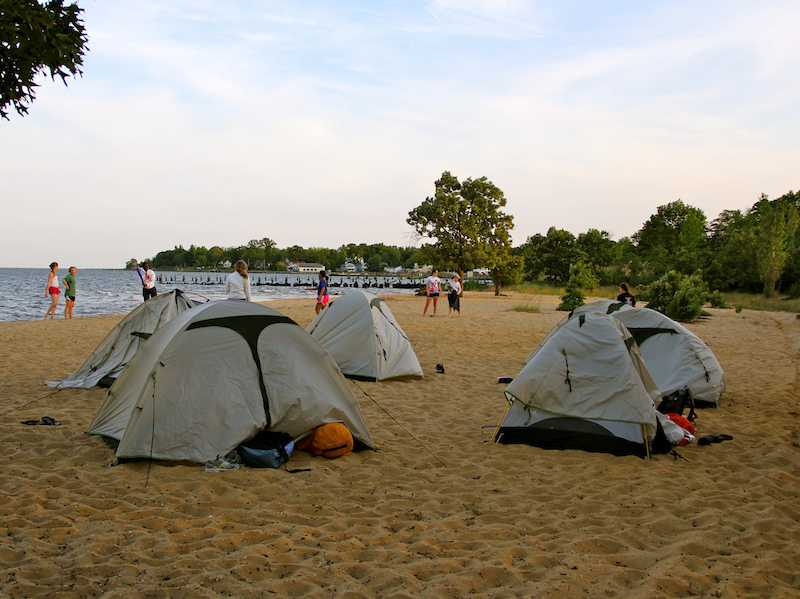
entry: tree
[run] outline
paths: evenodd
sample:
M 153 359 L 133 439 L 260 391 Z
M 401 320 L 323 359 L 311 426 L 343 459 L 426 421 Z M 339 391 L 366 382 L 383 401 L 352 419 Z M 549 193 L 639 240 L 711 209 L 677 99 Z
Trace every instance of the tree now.
M 757 220 L 757 243 L 756 260 L 760 277 L 764 285 L 764 295 L 768 297 L 774 296 L 776 284 L 780 278 L 791 251 L 793 239 L 798 226 L 798 211 L 795 205 L 783 198 L 770 202 L 767 196 L 762 194 L 760 201 L 754 205 L 751 213 L 755 215 Z
M 678 269 L 686 275 L 702 265 L 706 243 L 706 217 L 702 210 L 685 204 L 680 200 L 659 207 L 656 212 L 633 237 L 637 247 L 637 252 L 644 261 L 648 263 L 654 274 L 659 275 L 673 268 Z
M 8 119 L 8 105 L 21 115 L 27 114 L 28 106 L 35 98 L 35 78 L 40 72 L 48 70 L 52 80 L 59 76 L 66 86 L 66 77 L 82 74 L 81 68 L 88 38 L 81 17 L 82 10 L 75 4 L 64 5 L 65 0 L 50 0 L 44 5 L 35 0 L 0 0 L 0 117 Z
M 513 256 L 509 251 L 499 253 L 495 256 L 491 270 L 491 275 L 495 288 L 495 296 L 499 296 L 503 285 L 516 283 L 520 280 L 523 264 L 523 258 L 518 256 Z
M 554 284 L 562 284 L 568 281 L 570 277 L 570 266 L 580 261 L 587 262 L 587 256 L 578 246 L 575 236 L 568 231 L 550 227 L 545 237 L 539 234 L 527 239 L 526 258 L 525 262 L 526 272 L 526 278 L 533 280 L 538 278 L 541 273 L 547 281 Z
M 491 269 L 504 261 L 503 251 L 510 250 L 510 231 L 513 227 L 513 217 L 500 210 L 507 204 L 503 192 L 485 177 L 474 180 L 470 178 L 461 183 L 448 170 L 435 183 L 435 194 L 410 212 L 407 221 L 415 230 L 419 237 L 436 240 L 433 244 L 422 245 L 423 255 L 432 261 L 454 265 L 462 279 L 465 270 L 480 266 L 486 266 Z

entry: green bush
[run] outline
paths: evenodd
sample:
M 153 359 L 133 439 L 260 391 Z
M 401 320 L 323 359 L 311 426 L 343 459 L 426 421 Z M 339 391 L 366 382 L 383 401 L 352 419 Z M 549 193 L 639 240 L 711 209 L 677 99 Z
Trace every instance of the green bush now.
M 567 311 L 571 311 L 578 307 L 584 305 L 586 296 L 582 293 L 582 289 L 593 289 L 599 285 L 597 278 L 588 266 L 580 260 L 570 266 L 570 277 L 565 289 L 566 293 L 561 296 L 561 302 L 556 310 Z
M 694 320 L 701 314 L 703 306 L 708 300 L 710 295 L 707 285 L 702 278 L 702 273 L 698 271 L 690 276 L 685 276 L 675 271 L 671 271 L 650 284 L 639 287 L 640 298 L 648 302 L 648 307 L 657 310 L 678 321 L 685 322 Z
M 727 308 L 725 296 L 720 290 L 716 290 L 709 295 L 708 300 L 711 306 L 715 308 Z
M 800 282 L 795 282 L 786 292 L 786 297 L 789 299 L 800 299 Z

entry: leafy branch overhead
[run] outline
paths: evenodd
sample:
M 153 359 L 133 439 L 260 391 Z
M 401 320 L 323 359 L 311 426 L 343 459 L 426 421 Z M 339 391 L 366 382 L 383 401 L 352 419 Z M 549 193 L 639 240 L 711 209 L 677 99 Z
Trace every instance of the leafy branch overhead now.
M 88 38 L 81 17 L 82 10 L 75 3 L 64 5 L 65 0 L 50 0 L 42 5 L 36 0 L 0 0 L 0 96 L 0 117 L 8 119 L 9 105 L 20 115 L 26 114 L 30 103 L 35 99 L 35 79 L 40 72 L 48 71 L 52 80 L 59 76 L 66 86 L 67 77 L 82 74 L 81 68 Z

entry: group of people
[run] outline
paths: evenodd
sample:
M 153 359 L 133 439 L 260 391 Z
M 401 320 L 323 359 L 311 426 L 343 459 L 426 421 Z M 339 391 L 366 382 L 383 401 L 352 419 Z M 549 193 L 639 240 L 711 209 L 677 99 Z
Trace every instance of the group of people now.
M 434 269 L 431 274 L 426 280 L 426 301 L 422 316 L 425 316 L 432 301 L 433 305 L 433 314 L 430 316 L 435 318 L 438 305 L 438 298 L 440 297 L 442 282 L 438 275 L 438 269 Z M 449 281 L 446 282 L 445 286 L 448 296 L 448 305 L 449 303 L 448 318 L 455 311 L 457 316 L 461 316 L 460 299 L 463 291 L 459 275 L 454 273 Z
M 51 304 L 48 309 L 44 318 L 48 318 L 54 319 L 61 290 L 60 285 L 63 284 L 66 301 L 66 305 L 64 311 L 64 318 L 73 318 L 73 311 L 76 295 L 76 289 L 77 285 L 75 276 L 77 272 L 76 267 L 72 266 L 68 269 L 68 273 L 60 283 L 57 272 L 59 267 L 57 262 L 50 263 L 50 270 L 45 291 L 45 297 L 51 297 Z

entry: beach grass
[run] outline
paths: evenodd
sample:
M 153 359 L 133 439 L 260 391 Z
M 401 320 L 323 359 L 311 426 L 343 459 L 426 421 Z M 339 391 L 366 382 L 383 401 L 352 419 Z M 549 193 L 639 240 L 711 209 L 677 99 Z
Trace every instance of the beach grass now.
M 754 294 L 739 292 L 729 292 L 724 294 L 726 306 L 733 308 L 738 312 L 744 309 L 763 311 L 775 311 L 796 313 L 800 313 L 800 299 L 790 299 L 778 296 L 768 298 L 761 294 Z
M 517 303 L 509 308 L 508 311 L 512 311 L 530 313 L 542 313 L 538 304 L 530 303 Z

